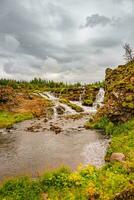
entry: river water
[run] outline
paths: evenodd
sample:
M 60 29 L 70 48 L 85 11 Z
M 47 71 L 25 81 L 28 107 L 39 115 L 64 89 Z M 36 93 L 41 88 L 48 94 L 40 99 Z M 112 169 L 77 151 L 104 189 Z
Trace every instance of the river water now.
M 70 167 L 74 170 L 81 163 L 84 165 L 91 164 L 99 167 L 104 164 L 104 159 L 108 145 L 109 141 L 100 134 L 95 131 L 89 130 L 85 130 L 83 126 L 85 122 L 89 119 L 90 113 L 85 115 L 80 119 L 74 120 L 70 118 L 66 119 L 63 114 L 63 116 L 59 116 L 57 115 L 47 122 L 43 119 L 35 119 L 16 124 L 11 130 L 3 129 L 0 130 L 0 180 L 2 180 L 9 177 L 21 175 L 32 175 L 33 178 L 43 173 L 46 169 L 52 169 L 58 167 L 62 165 L 66 165 Z M 59 134 L 55 134 L 55 132 L 50 128 L 53 126 L 60 127 L 61 130 Z M 67 109 L 65 104 L 66 114 L 75 114 L 75 112 L 69 108 Z M 55 107 L 59 104 L 58 99 L 54 99 Z M 31 129 L 32 126 L 35 129 Z

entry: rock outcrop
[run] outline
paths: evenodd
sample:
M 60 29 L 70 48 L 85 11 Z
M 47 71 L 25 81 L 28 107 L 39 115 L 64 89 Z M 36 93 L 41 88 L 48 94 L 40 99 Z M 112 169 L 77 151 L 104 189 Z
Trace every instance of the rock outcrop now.
M 134 114 L 134 61 L 131 62 L 125 65 L 117 66 L 119 67 L 113 70 L 109 69 L 106 70 L 105 85 L 105 106 L 107 110 L 106 112 L 111 121 L 125 121 L 131 118 Z
M 101 109 L 100 109 L 98 114 L 103 116 L 106 115 L 111 121 L 116 122 L 120 122 L 120 121 L 124 122 L 128 120 L 134 116 L 134 61 L 133 61 L 129 63 L 128 64 L 119 66 L 115 69 L 112 69 L 114 70 L 108 68 L 106 71 L 105 82 L 105 101 L 104 99 L 105 106 Z

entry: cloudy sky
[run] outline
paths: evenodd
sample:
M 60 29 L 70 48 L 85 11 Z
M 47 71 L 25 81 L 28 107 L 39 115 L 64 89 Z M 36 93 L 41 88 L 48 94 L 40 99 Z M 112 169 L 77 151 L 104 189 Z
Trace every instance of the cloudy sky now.
M 0 0 L 0 77 L 31 80 L 34 77 L 38 77 L 60 81 L 74 82 L 78 81 L 85 82 L 91 82 L 100 80 L 104 78 L 104 72 L 107 67 L 114 66 L 123 62 L 123 51 L 122 46 L 125 42 L 130 43 L 134 48 L 134 0 Z

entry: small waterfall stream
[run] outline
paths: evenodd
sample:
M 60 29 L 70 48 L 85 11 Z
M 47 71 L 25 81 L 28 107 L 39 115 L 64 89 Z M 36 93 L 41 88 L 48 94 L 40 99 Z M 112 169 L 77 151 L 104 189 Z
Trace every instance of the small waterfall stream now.
M 79 99 L 81 100 L 77 101 L 72 101 L 70 102 L 74 103 L 79 106 L 82 107 L 85 113 L 96 113 L 97 112 L 97 108 L 100 107 L 104 106 L 103 105 L 104 98 L 105 92 L 103 88 L 100 88 L 95 100 L 92 107 L 82 105 L 82 101 L 84 97 L 85 93 L 85 88 L 82 94 L 80 94 L 80 98 Z
M 72 108 L 65 104 L 59 102 L 59 98 L 56 97 L 49 92 L 45 92 L 47 93 L 39 94 L 44 98 L 46 98 L 52 101 L 54 105 L 53 107 L 54 115 L 53 117 L 56 118 L 58 117 L 57 111 L 57 107 L 61 106 L 62 107 L 65 109 L 65 114 L 76 114 L 76 111 L 72 109 Z
M 82 101 L 84 98 L 86 90 L 84 86 L 83 88 L 83 92 L 80 94 L 79 101 L 70 101 L 70 102 L 75 104 L 83 108 L 84 112 L 88 114 L 97 112 L 97 108 L 103 106 L 104 96 L 105 92 L 103 88 L 100 88 L 100 89 L 96 97 L 96 98 L 95 102 L 94 102 L 92 107 L 87 106 L 83 106 L 82 103 Z M 65 114 L 76 114 L 77 112 L 67 105 L 59 102 L 59 98 L 55 97 L 54 95 L 49 92 L 45 92 L 43 93 L 39 93 L 39 95 L 52 101 L 54 105 L 53 109 L 54 111 L 54 118 L 57 118 L 58 114 L 57 113 L 57 109 L 55 109 L 59 106 L 60 106 L 64 107 L 65 111 Z
M 84 98 L 86 90 L 85 86 L 84 88 L 83 86 L 83 90 L 81 94 L 80 93 L 79 101 L 81 102 Z
M 93 102 L 93 107 L 97 110 L 98 107 L 102 107 L 103 105 L 105 92 L 103 88 L 100 88 L 100 89 L 96 97 L 96 99 L 94 103 Z

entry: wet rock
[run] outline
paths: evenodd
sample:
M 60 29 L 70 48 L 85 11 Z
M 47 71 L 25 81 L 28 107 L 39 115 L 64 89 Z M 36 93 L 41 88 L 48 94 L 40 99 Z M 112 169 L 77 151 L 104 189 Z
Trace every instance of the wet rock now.
M 44 120 L 45 123 L 49 121 L 48 120 L 46 117 Z
M 80 129 L 82 128 L 83 130 L 84 126 L 78 126 L 79 130 Z
M 64 107 L 59 105 L 59 106 L 56 107 L 56 112 L 57 110 L 58 115 L 60 115 L 64 114 L 65 110 L 65 108 Z
M 50 130 L 55 132 L 55 134 L 60 134 L 58 133 L 62 132 L 62 129 L 58 126 L 51 124 L 50 129 Z
M 33 132 L 38 132 L 40 128 L 41 129 L 42 128 L 40 124 L 35 124 L 37 125 L 33 125 L 27 128 L 26 131 Z
M 118 194 L 116 194 L 116 196 L 112 199 L 115 200 L 134 200 L 134 188 L 129 188 L 131 189 L 127 189 L 122 192 Z
M 122 153 L 112 153 L 111 158 L 110 156 L 110 161 L 115 161 L 124 162 L 125 160 L 125 155 Z
M 6 128 L 6 130 L 9 134 L 13 128 L 13 126 L 10 126 Z
M 0 134 L 3 134 L 4 131 L 2 130 L 0 130 Z

